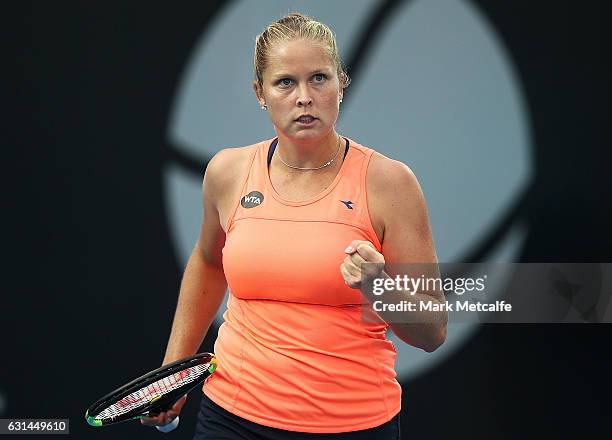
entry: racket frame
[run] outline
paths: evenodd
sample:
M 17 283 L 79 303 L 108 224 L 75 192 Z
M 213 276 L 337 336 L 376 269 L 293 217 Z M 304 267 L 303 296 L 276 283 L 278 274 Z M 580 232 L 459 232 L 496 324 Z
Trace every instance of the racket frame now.
M 169 409 L 179 398 L 201 385 L 216 369 L 217 361 L 214 353 L 199 353 L 164 365 L 137 378 L 100 398 L 87 409 L 85 417 L 89 425 L 98 427 L 110 425 L 140 418 Z M 118 416 L 105 419 L 97 419 L 96 416 L 104 410 L 123 398 L 164 378 L 194 366 L 201 365 L 209 362 L 208 372 L 199 379 L 179 387 L 140 406 Z

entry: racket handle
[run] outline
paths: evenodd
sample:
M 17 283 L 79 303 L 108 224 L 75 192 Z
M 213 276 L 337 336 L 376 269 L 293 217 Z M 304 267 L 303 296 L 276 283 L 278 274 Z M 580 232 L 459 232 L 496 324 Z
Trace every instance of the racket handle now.
M 173 421 L 165 425 L 157 426 L 156 427 L 160 432 L 167 433 L 173 430 L 178 426 L 179 422 L 179 416 L 176 417 L 176 418 L 172 420 Z

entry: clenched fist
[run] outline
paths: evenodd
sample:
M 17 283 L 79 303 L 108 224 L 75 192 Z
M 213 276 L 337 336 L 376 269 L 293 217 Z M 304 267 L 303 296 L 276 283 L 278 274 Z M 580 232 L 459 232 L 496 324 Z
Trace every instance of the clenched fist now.
M 377 251 L 372 243 L 368 241 L 358 240 L 353 240 L 345 250 L 346 256 L 343 262 L 340 266 L 340 271 L 346 284 L 350 287 L 356 289 L 361 289 L 363 282 L 381 276 L 383 272 L 385 262 L 384 257 L 381 253 Z

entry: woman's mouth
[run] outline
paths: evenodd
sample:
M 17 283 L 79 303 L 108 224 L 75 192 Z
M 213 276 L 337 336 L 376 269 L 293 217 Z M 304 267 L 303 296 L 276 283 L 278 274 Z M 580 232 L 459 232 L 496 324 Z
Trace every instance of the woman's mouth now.
M 303 115 L 296 119 L 296 123 L 297 122 L 302 125 L 311 125 L 317 119 L 310 115 Z

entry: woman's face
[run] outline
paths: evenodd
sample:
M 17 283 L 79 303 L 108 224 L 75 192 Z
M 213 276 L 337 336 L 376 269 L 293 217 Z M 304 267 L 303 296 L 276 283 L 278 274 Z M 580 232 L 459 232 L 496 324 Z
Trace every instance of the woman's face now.
M 339 103 L 342 93 L 335 63 L 331 59 L 322 44 L 312 40 L 301 39 L 275 43 L 271 48 L 268 59 L 268 63 L 263 73 L 262 89 L 255 80 L 253 86 L 259 102 L 267 105 L 270 118 L 278 133 L 290 138 L 295 142 L 316 140 L 325 137 L 334 127 L 338 115 Z M 309 115 L 313 118 L 299 118 L 304 115 Z

